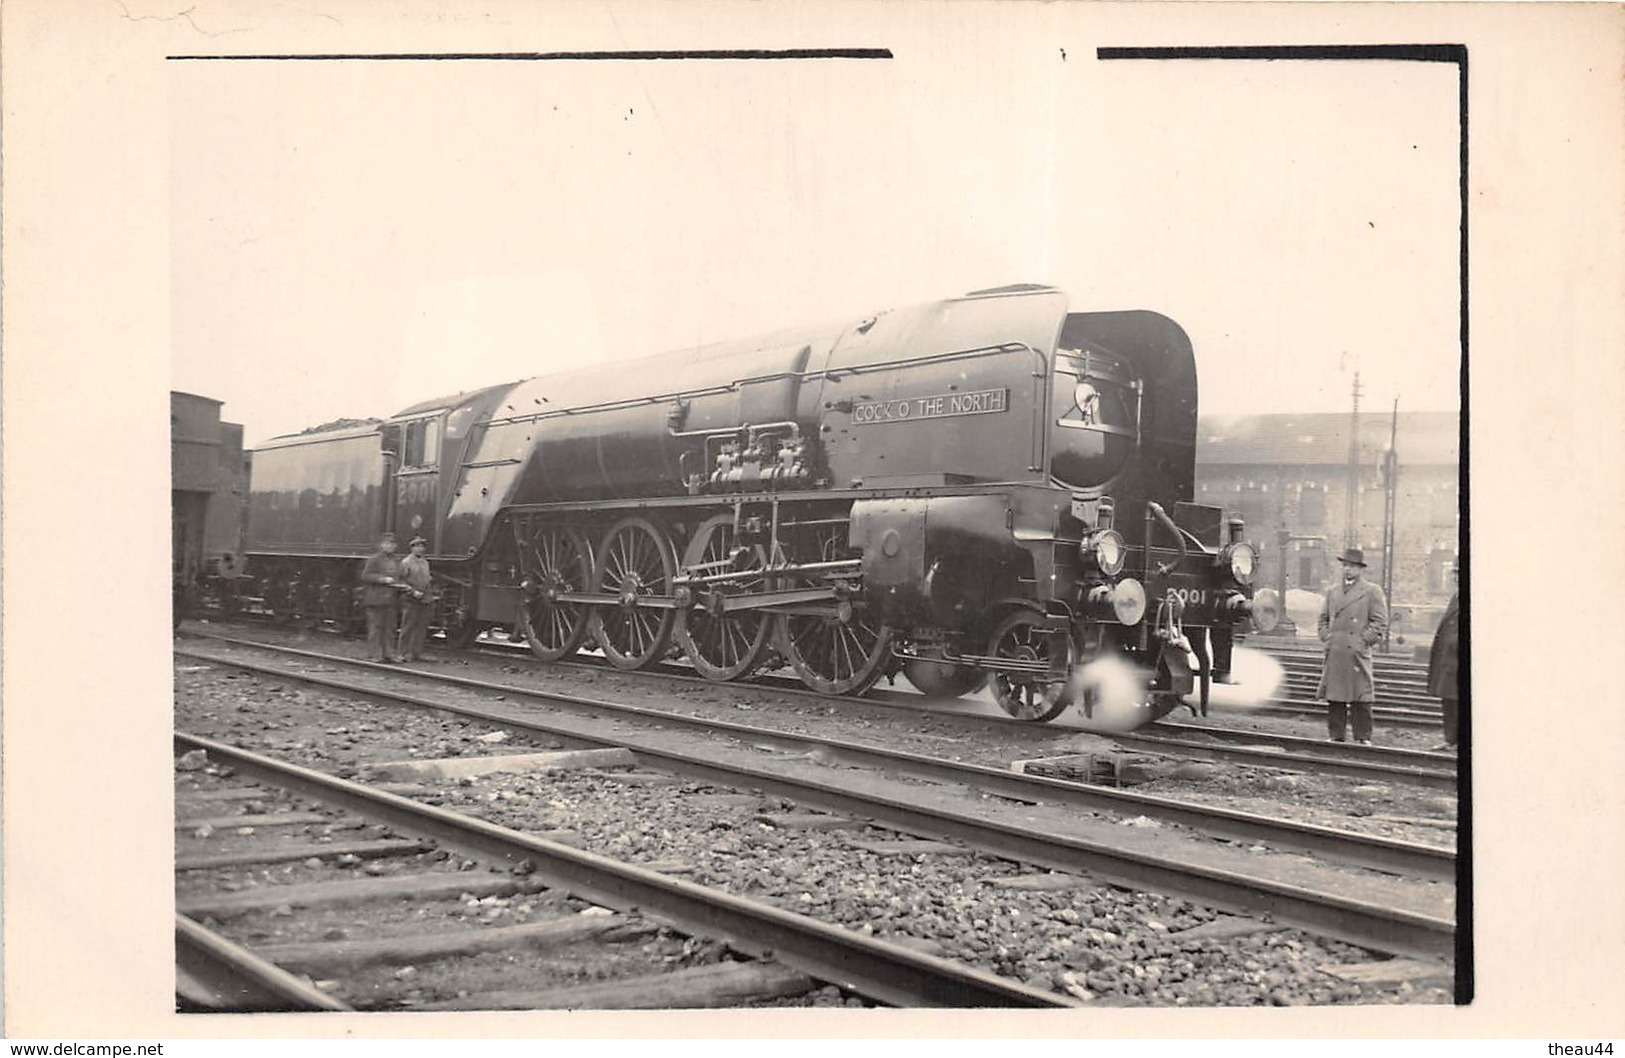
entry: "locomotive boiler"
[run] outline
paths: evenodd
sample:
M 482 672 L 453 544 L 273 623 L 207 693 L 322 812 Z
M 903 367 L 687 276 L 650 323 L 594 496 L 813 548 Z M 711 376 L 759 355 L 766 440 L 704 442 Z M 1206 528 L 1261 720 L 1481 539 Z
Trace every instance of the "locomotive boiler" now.
M 1142 719 L 1164 715 L 1184 697 L 1228 676 L 1231 645 L 1249 613 L 1254 556 L 1239 520 L 1193 501 L 1197 387 L 1191 343 L 1175 322 L 1149 311 L 1069 313 L 1064 294 L 1048 287 L 1018 286 L 626 363 L 598 365 L 422 403 L 383 421 L 349 422 L 270 442 L 256 450 L 247 549 L 277 610 L 353 620 L 357 567 L 383 529 L 426 537 L 439 586 L 440 624 L 455 642 L 493 626 L 514 629 L 545 662 L 593 645 L 617 668 L 649 668 L 679 650 L 704 677 L 728 681 L 786 663 L 808 687 L 832 695 L 861 693 L 899 669 L 927 694 L 960 695 L 987 685 L 1010 715 L 1040 721 L 1092 703 L 1072 675 L 1087 660 L 1117 656 L 1146 675 Z

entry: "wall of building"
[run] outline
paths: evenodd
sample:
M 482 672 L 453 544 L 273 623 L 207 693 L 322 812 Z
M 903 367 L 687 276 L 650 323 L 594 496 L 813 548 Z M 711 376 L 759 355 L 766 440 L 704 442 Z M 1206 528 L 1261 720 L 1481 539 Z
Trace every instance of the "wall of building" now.
M 1285 587 L 1324 591 L 1339 574 L 1335 559 L 1346 545 L 1349 487 L 1347 466 L 1207 465 L 1197 463 L 1197 501 L 1239 510 L 1247 522 L 1247 538 L 1260 548 L 1260 586 L 1282 587 L 1282 551 L 1277 535 L 1283 528 L 1295 538 L 1286 547 Z M 1391 601 L 1405 629 L 1430 632 L 1454 588 L 1448 572 L 1457 552 L 1460 528 L 1457 466 L 1402 466 L 1397 475 L 1394 523 L 1394 556 Z M 1384 484 L 1376 467 L 1361 467 L 1353 545 L 1365 551 L 1371 580 L 1383 584 Z

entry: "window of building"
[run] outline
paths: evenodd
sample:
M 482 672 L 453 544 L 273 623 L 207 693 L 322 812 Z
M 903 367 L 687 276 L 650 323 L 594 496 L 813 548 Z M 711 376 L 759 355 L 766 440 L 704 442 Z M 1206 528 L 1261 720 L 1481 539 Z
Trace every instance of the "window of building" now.
M 1303 485 L 1300 495 L 1300 505 L 1299 524 L 1302 529 L 1310 530 L 1323 528 L 1326 522 L 1327 510 L 1327 500 L 1325 488 L 1317 483 L 1310 482 Z
M 1435 547 L 1429 555 L 1428 564 L 1428 588 L 1430 593 L 1436 595 L 1449 595 L 1458 587 L 1452 574 L 1457 560 L 1456 553 L 1451 549 Z
M 1430 525 L 1437 528 L 1452 528 L 1456 525 L 1458 514 L 1458 503 L 1457 490 L 1454 484 L 1448 483 L 1434 486 L 1430 490 Z
M 1268 516 L 1270 512 L 1270 498 L 1267 485 L 1260 485 L 1249 482 L 1241 487 L 1236 499 L 1236 509 L 1250 529 L 1262 529 L 1269 520 Z

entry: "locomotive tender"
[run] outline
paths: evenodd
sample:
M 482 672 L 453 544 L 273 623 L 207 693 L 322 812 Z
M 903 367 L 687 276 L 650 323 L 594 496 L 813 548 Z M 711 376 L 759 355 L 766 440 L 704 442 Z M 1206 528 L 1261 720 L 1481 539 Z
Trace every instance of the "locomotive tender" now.
M 383 529 L 427 538 L 438 588 L 440 625 L 455 643 L 498 625 L 518 630 L 541 660 L 564 659 L 592 639 L 612 665 L 633 670 L 662 662 L 676 645 L 703 676 L 732 680 L 786 661 L 806 685 L 826 694 L 861 693 L 899 669 L 928 694 L 958 696 L 989 682 L 1000 707 L 1021 719 L 1051 720 L 1080 695 L 1074 670 L 1091 659 L 1116 653 L 1148 675 L 1143 720 L 1166 714 L 1198 686 L 1205 707 L 1209 679 L 1227 680 L 1233 640 L 1249 613 L 1255 553 L 1223 509 L 1192 504 L 1198 390 L 1190 341 L 1176 323 L 1150 311 L 1070 313 L 1061 291 L 1023 284 L 888 312 L 844 325 L 802 328 L 633 362 L 598 365 L 421 403 L 391 417 L 275 439 L 255 450 L 246 550 L 274 611 L 353 620 L 358 567 Z
M 222 401 L 185 392 L 171 391 L 172 613 L 175 626 L 207 600 L 222 583 L 238 575 L 242 568 L 240 549 L 249 473 L 243 446 L 243 426 L 221 420 Z

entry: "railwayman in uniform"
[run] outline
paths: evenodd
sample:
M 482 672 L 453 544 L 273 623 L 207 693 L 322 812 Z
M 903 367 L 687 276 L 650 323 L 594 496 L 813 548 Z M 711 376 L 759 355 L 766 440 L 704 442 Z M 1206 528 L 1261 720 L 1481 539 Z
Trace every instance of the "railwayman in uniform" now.
M 432 602 L 429 592 L 432 580 L 430 565 L 426 558 L 427 540 L 419 535 L 410 540 L 408 556 L 400 562 L 405 585 L 401 600 L 404 617 L 400 634 L 399 653 L 405 661 L 417 661 L 422 659 Z
M 396 555 L 396 541 L 393 533 L 382 534 L 378 551 L 368 558 L 362 570 L 361 579 L 364 585 L 363 602 L 367 615 L 370 652 L 375 660 L 388 663 L 397 663 L 402 659 L 393 652 L 400 612 L 399 599 L 403 587 L 401 561 Z
M 1458 739 L 1458 698 L 1459 694 L 1458 665 L 1459 641 L 1459 586 L 1448 603 L 1430 649 L 1428 677 L 1428 691 L 1441 699 L 1443 735 L 1444 743 L 1431 748 L 1435 752 L 1456 752 Z M 1452 569 L 1452 575 L 1459 580 L 1459 567 Z
M 1328 701 L 1328 730 L 1331 741 L 1345 742 L 1349 708 L 1352 704 L 1354 742 L 1370 746 L 1372 738 L 1372 703 L 1375 698 L 1371 648 L 1384 636 L 1388 621 L 1387 602 L 1380 587 L 1362 579 L 1366 566 L 1362 549 L 1350 548 L 1338 560 L 1343 566 L 1342 581 L 1328 591 L 1318 621 L 1318 636 L 1326 646 L 1326 658 L 1317 695 Z

